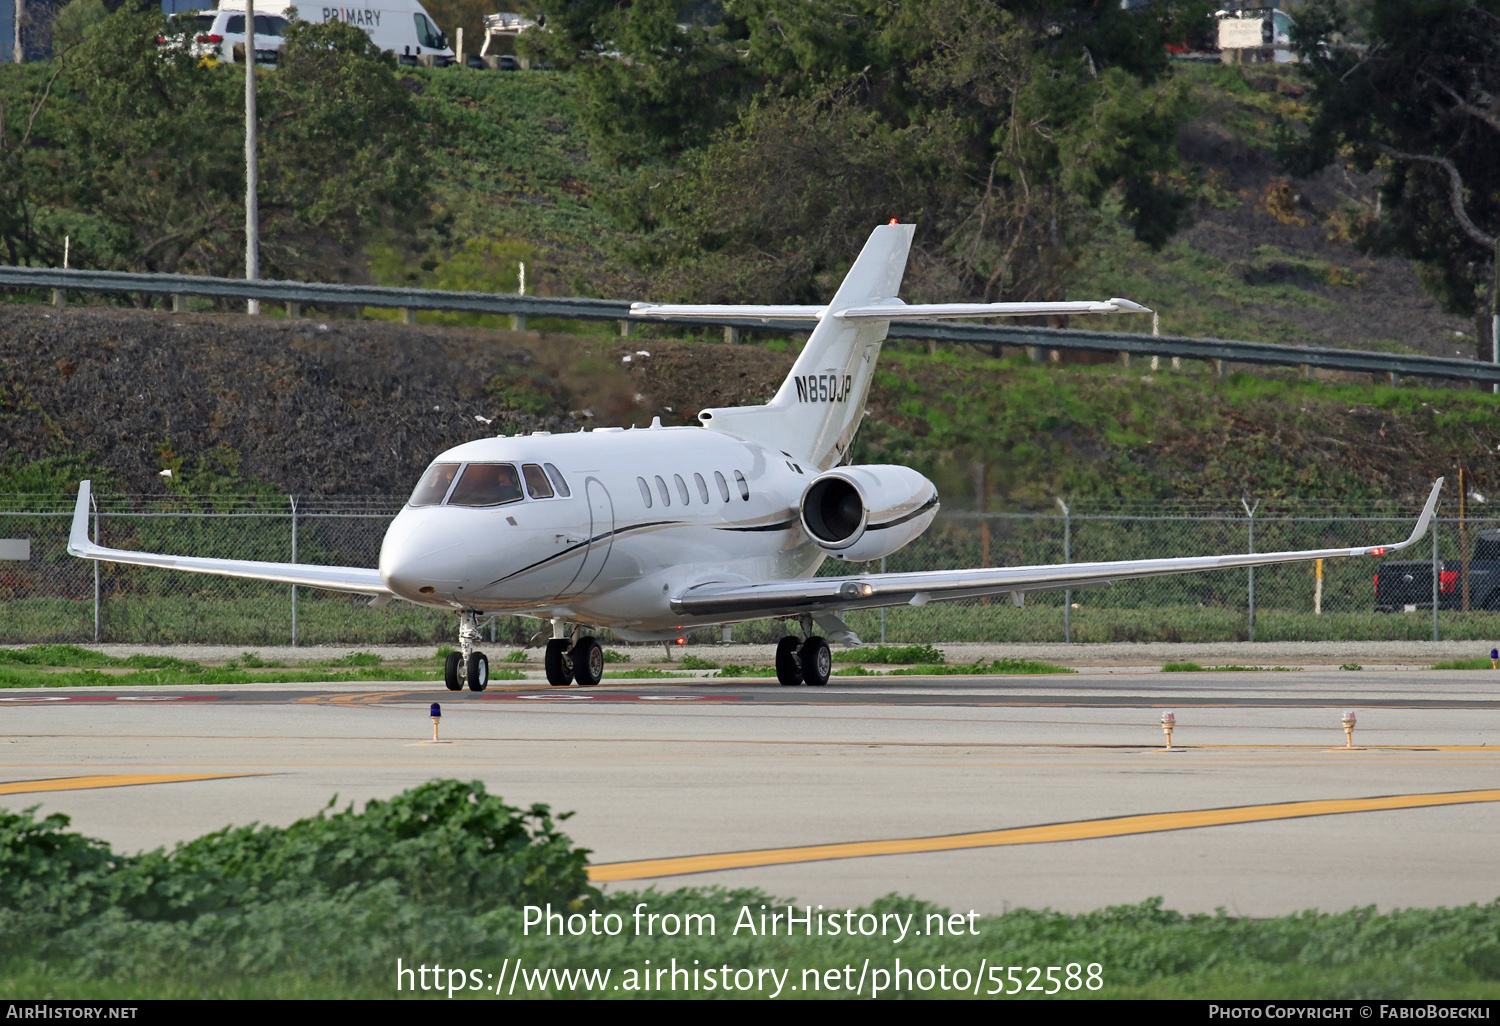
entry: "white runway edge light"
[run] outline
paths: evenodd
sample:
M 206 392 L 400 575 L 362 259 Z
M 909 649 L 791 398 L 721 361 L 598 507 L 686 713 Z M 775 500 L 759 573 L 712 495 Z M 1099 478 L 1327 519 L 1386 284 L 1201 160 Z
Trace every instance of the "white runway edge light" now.
M 1355 710 L 1344 710 L 1341 723 L 1346 734 L 1346 749 L 1352 749 L 1352 733 L 1357 721 Z
M 1171 710 L 1166 710 L 1161 715 L 1161 722 L 1162 728 L 1166 737 L 1166 750 L 1172 750 L 1172 743 L 1171 739 L 1173 730 L 1175 726 L 1175 713 Z

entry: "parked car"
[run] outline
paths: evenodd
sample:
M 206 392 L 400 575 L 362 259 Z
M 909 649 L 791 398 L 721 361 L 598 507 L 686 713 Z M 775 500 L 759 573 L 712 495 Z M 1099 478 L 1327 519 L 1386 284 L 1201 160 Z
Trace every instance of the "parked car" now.
M 446 37 L 417 0 L 374 0 L 379 6 L 355 8 L 332 7 L 313 4 L 300 5 L 279 0 L 256 4 L 254 43 L 258 62 L 274 62 L 288 21 L 294 18 L 317 23 L 339 20 L 364 29 L 378 47 L 396 54 L 402 63 L 415 64 L 426 54 L 442 67 L 455 59 Z M 243 49 L 245 41 L 245 0 L 223 0 L 218 9 L 199 13 L 194 53 L 215 57 L 226 62 L 234 60 L 236 45 Z
M 1380 564 L 1374 576 L 1375 611 L 1392 612 L 1432 608 L 1432 560 L 1389 562 Z M 1478 531 L 1469 562 L 1469 607 L 1476 610 L 1500 610 L 1500 529 Z M 1463 608 L 1462 560 L 1442 560 L 1439 565 L 1438 610 Z

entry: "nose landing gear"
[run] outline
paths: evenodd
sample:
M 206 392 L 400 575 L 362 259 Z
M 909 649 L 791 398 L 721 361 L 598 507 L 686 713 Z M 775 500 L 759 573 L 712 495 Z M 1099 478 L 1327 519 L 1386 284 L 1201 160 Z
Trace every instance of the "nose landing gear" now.
M 479 613 L 474 611 L 463 611 L 460 615 L 459 638 L 460 650 L 449 653 L 445 665 L 445 684 L 448 690 L 458 691 L 467 686 L 472 692 L 483 692 L 488 685 L 489 673 L 487 657 L 474 649 L 480 637 L 481 622 Z

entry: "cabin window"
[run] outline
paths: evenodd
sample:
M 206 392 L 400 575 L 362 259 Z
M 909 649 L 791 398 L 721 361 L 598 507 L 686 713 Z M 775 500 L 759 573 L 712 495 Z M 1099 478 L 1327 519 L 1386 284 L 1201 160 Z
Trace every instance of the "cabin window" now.
M 471 463 L 466 465 L 449 498 L 449 505 L 484 507 L 495 506 L 520 501 L 522 497 L 520 475 L 512 464 L 500 464 Z
M 742 499 L 748 501 L 750 497 L 750 490 L 746 479 L 742 472 L 736 470 L 734 474 Z
M 726 479 L 722 473 L 716 471 L 714 474 L 715 480 L 722 498 L 722 501 L 726 503 L 730 501 L 730 491 Z
M 710 499 L 708 487 L 704 478 L 701 474 L 695 473 L 693 476 L 701 500 L 705 505 L 709 503 Z
M 667 484 L 659 474 L 654 477 L 658 493 L 664 505 L 669 507 L 671 504 L 671 500 Z
M 638 477 L 637 481 L 644 504 L 648 509 L 653 507 L 653 503 L 650 488 L 643 477 Z
M 674 475 L 674 481 L 676 485 L 678 494 L 683 505 L 690 505 L 690 497 L 687 485 L 681 475 Z
M 568 498 L 571 494 L 570 489 L 565 479 L 554 464 L 546 463 L 544 466 L 548 475 L 556 489 L 557 494 L 564 498 Z
M 543 499 L 553 497 L 554 493 L 545 473 L 540 465 L 532 464 L 525 464 L 522 469 L 528 493 L 532 499 Z
M 416 507 L 438 505 L 442 503 L 455 477 L 460 465 L 456 463 L 435 463 L 429 467 L 410 498 L 409 505 Z

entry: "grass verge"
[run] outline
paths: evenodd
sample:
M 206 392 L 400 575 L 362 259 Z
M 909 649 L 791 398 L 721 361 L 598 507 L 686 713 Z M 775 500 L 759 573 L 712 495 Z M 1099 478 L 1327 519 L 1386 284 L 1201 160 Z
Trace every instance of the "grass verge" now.
M 1263 666 L 1228 665 L 1206 667 L 1194 662 L 1169 662 L 1164 665 L 1161 672 L 1292 672 L 1295 668 L 1280 666 L 1267 667 Z

